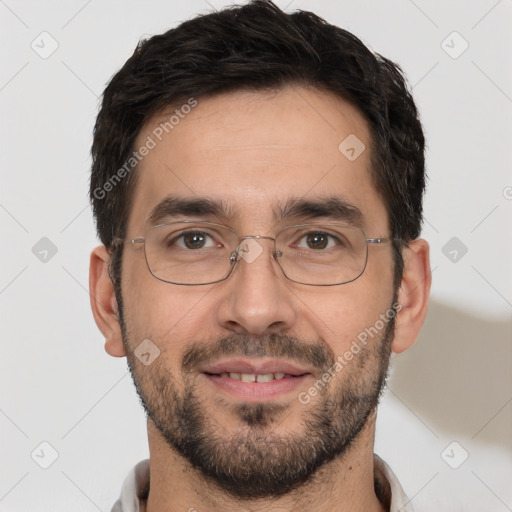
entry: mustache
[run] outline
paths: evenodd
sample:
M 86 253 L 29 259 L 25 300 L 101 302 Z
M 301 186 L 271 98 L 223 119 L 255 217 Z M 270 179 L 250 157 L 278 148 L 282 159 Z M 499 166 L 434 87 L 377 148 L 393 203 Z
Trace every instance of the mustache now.
M 199 365 L 213 362 L 222 357 L 231 356 L 251 356 L 275 358 L 284 358 L 314 366 L 321 371 L 334 365 L 335 361 L 335 355 L 328 345 L 321 340 L 313 343 L 307 342 L 295 337 L 278 334 L 270 334 L 260 337 L 253 337 L 245 335 L 234 335 L 221 338 L 215 341 L 191 345 L 185 352 L 182 359 L 182 371 L 191 371 Z

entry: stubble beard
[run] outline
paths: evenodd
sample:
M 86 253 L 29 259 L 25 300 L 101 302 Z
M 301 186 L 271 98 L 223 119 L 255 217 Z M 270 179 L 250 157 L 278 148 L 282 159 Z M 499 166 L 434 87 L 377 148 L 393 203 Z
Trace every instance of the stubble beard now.
M 267 403 L 233 403 L 225 400 L 226 409 L 236 420 L 232 423 L 242 425 L 228 433 L 222 431 L 211 415 L 215 413 L 214 408 L 207 408 L 201 398 L 193 374 L 185 371 L 200 361 L 212 360 L 217 356 L 247 356 L 288 357 L 292 360 L 307 361 L 319 369 L 318 376 L 334 365 L 334 355 L 324 342 L 308 343 L 284 335 L 271 335 L 259 338 L 235 336 L 189 347 L 183 358 L 181 370 L 174 375 L 164 365 L 164 357 L 159 357 L 149 366 L 143 366 L 133 354 L 134 344 L 124 321 L 121 306 L 120 319 L 129 366 L 138 395 L 145 411 L 171 449 L 185 458 L 205 481 L 236 499 L 245 500 L 279 497 L 290 493 L 309 482 L 321 467 L 347 453 L 363 430 L 377 406 L 387 379 L 395 321 L 391 319 L 380 334 L 374 338 L 341 370 L 336 374 L 325 388 L 319 387 L 319 394 L 309 404 L 277 402 Z M 293 408 L 301 407 L 302 431 L 285 434 L 276 432 Z

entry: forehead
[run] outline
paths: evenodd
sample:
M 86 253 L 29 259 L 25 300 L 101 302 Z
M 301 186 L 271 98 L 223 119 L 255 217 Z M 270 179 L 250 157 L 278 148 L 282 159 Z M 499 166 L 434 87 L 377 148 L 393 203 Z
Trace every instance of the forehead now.
M 163 110 L 149 120 L 138 135 L 135 147 L 152 146 L 136 168 L 138 174 L 129 221 L 129 229 L 141 229 L 149 221 L 156 207 L 169 196 L 213 200 L 226 206 L 223 215 L 233 221 L 262 225 L 275 221 L 276 211 L 286 211 L 286 205 L 301 199 L 318 201 L 337 199 L 362 210 L 364 224 L 377 214 L 386 217 L 383 206 L 370 180 L 370 136 L 366 121 L 353 106 L 333 94 L 300 87 L 289 87 L 271 92 L 255 92 L 241 91 L 200 99 L 185 99 L 183 103 Z

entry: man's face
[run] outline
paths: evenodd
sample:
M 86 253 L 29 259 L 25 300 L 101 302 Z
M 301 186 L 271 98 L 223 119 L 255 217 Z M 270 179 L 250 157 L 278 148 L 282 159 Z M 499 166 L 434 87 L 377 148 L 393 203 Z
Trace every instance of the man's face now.
M 366 425 L 377 403 L 387 370 L 394 321 L 377 323 L 379 333 L 371 335 L 352 358 L 345 356 L 360 333 L 373 326 L 394 303 L 392 250 L 390 244 L 369 246 L 366 270 L 356 281 L 338 286 L 308 286 L 287 280 L 272 253 L 272 240 L 257 240 L 263 251 L 253 260 L 240 259 L 228 279 L 218 283 L 199 286 L 182 286 L 159 281 L 149 272 L 141 244 L 125 245 L 122 268 L 123 338 L 134 381 L 151 420 L 170 447 L 225 490 L 240 497 L 278 496 L 308 480 L 322 464 L 347 451 Z M 141 147 L 150 135 L 157 143 L 140 164 L 127 231 L 127 239 L 142 237 L 152 225 L 190 219 L 228 225 L 241 236 L 262 235 L 273 237 L 286 226 L 311 222 L 338 222 L 352 226 L 354 218 L 343 217 L 341 209 L 327 208 L 333 198 L 360 211 L 360 225 L 368 237 L 389 237 L 388 213 L 370 181 L 370 135 L 364 119 L 352 106 L 330 94 L 299 88 L 287 88 L 274 93 L 237 92 L 204 99 L 158 142 L 153 132 L 160 122 L 168 120 L 174 109 L 154 117 L 139 134 L 135 147 Z M 180 211 L 176 202 L 156 219 L 149 220 L 156 207 L 171 196 L 175 200 L 208 199 L 219 207 L 208 213 L 199 208 Z M 352 162 L 337 146 L 353 133 L 368 148 Z M 160 355 L 147 366 L 132 352 L 147 338 L 159 349 Z M 271 382 L 244 382 L 254 375 L 273 374 Z M 302 202 L 318 205 L 316 210 L 292 207 Z M 321 378 L 330 367 L 332 378 Z

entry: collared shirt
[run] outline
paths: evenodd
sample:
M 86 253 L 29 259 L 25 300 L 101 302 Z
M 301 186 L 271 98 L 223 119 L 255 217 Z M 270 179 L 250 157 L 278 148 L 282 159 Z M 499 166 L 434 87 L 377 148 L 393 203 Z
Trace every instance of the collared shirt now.
M 392 512 L 413 512 L 412 504 L 407 497 L 396 476 L 391 469 L 378 455 L 374 454 L 374 482 L 376 495 L 387 511 Z M 149 477 L 150 473 L 149 458 L 137 464 L 130 472 L 124 482 L 119 500 L 114 505 L 111 512 L 140 512 L 140 503 L 148 499 L 149 491 Z

